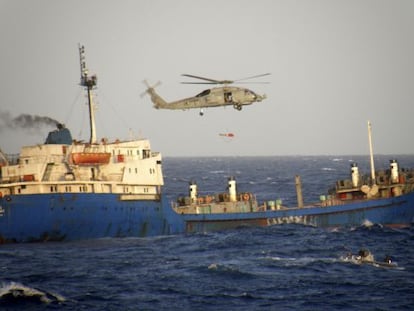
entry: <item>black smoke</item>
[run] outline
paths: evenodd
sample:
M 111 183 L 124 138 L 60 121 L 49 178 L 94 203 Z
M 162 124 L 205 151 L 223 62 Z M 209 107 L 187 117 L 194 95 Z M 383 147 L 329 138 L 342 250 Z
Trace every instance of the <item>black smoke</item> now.
M 46 126 L 51 126 L 56 127 L 60 122 L 51 118 L 46 116 L 42 116 L 26 114 L 22 114 L 14 118 L 9 112 L 0 111 L 0 130 L 9 129 L 23 129 L 27 130 L 36 129 L 40 129 Z

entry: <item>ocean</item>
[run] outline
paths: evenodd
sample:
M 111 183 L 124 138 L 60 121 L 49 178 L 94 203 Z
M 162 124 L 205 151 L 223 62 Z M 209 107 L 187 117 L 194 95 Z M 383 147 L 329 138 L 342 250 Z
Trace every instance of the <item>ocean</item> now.
M 245 227 L 221 232 L 177 235 L 142 238 L 110 238 L 72 242 L 56 242 L 0 245 L 0 310 L 264 310 L 412 310 L 414 305 L 414 228 L 392 229 L 376 224 L 350 228 L 328 229 L 294 225 L 280 225 L 263 228 Z M 228 176 L 235 176 L 239 191 L 250 191 L 255 193 L 259 201 L 280 199 L 287 206 L 294 206 L 296 202 L 294 175 L 301 175 L 305 203 L 315 202 L 333 186 L 336 180 L 349 178 L 350 164 L 357 161 L 362 172 L 369 174 L 369 159 L 365 156 L 277 156 L 273 157 L 249 157 L 163 158 L 165 183 L 164 192 L 170 200 L 187 193 L 189 180 L 196 181 L 201 195 L 226 190 Z M 356 253 L 363 248 L 371 251 L 377 260 L 382 261 L 386 255 L 392 256 L 395 267 L 364 264 L 359 265 L 343 259 L 349 253 Z M 397 159 L 401 167 L 414 167 L 414 156 L 375 156 L 376 169 L 388 169 L 390 159 Z

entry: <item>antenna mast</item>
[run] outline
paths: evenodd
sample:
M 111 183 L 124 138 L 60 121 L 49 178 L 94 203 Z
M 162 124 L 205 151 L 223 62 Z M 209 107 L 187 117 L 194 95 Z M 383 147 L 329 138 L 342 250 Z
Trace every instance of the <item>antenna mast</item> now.
M 81 79 L 80 86 L 86 87 L 88 96 L 89 117 L 90 121 L 90 144 L 96 144 L 96 133 L 95 118 L 94 111 L 95 105 L 93 101 L 93 96 L 92 92 L 93 88 L 97 86 L 97 77 L 98 76 L 94 75 L 90 77 L 88 75 L 88 69 L 86 68 L 85 55 L 85 48 L 79 44 L 80 63 L 81 75 Z
M 374 163 L 373 153 L 372 140 L 372 136 L 371 123 L 372 122 L 368 121 L 368 134 L 369 144 L 370 156 L 370 160 L 371 174 L 372 184 L 376 184 L 375 170 Z

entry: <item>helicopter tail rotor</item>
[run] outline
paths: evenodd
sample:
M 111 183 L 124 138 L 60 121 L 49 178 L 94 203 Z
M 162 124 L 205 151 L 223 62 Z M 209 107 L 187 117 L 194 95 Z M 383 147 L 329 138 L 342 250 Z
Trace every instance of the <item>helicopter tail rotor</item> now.
M 168 108 L 169 105 L 168 104 L 161 96 L 156 93 L 154 89 L 158 86 L 161 85 L 161 82 L 159 81 L 153 85 L 152 86 L 148 83 L 149 82 L 145 80 L 142 82 L 146 85 L 147 89 L 140 95 L 142 97 L 149 93 L 150 97 L 150 98 L 153 104 L 153 107 L 157 109 L 164 108 Z
M 141 98 L 145 96 L 147 94 L 151 94 L 150 91 L 161 85 L 161 81 L 159 81 L 153 85 L 151 86 L 146 79 L 142 81 L 143 83 L 147 88 L 144 92 L 140 94 L 140 96 Z

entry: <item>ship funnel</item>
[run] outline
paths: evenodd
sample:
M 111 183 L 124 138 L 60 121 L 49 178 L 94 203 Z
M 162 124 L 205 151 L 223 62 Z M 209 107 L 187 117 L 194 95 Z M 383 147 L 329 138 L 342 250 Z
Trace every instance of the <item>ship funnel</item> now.
M 357 163 L 352 163 L 351 166 L 351 175 L 352 185 L 354 188 L 358 187 L 359 183 L 360 183 L 360 179 L 359 170 Z
M 229 177 L 228 182 L 228 186 L 229 196 L 230 202 L 234 202 L 237 201 L 236 181 L 235 181 L 234 177 Z
M 49 132 L 45 142 L 45 144 L 62 144 L 71 145 L 72 143 L 72 137 L 70 132 L 64 125 L 64 124 L 59 123 L 56 130 Z
M 195 203 L 197 200 L 197 184 L 193 181 L 191 181 L 189 185 L 189 195 L 192 203 Z
M 391 183 L 398 183 L 399 181 L 399 173 L 398 162 L 395 160 L 390 160 L 390 171 L 391 177 L 390 175 L 391 180 Z

